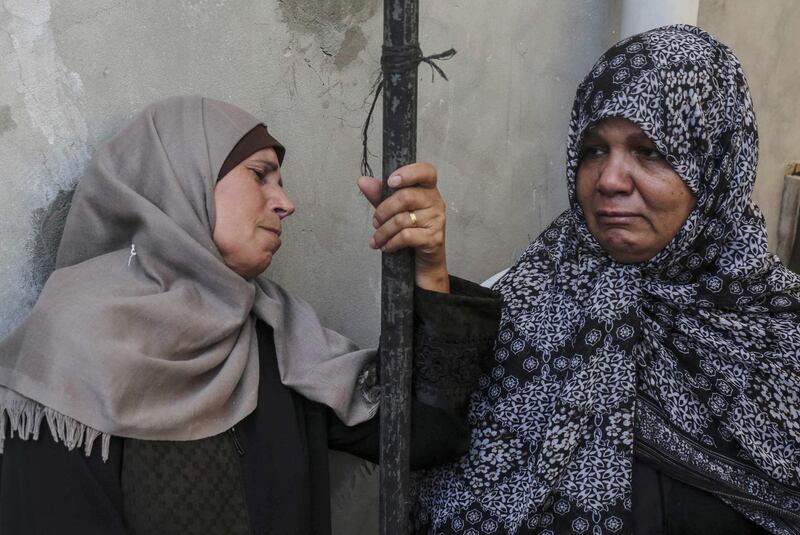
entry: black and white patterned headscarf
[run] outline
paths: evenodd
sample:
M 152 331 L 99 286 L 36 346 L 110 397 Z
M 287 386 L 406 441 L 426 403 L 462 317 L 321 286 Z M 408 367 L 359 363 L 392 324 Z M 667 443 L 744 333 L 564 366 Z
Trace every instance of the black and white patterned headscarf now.
M 656 29 L 621 41 L 604 54 L 579 86 L 571 117 L 567 151 L 567 173 L 570 207 L 538 237 L 496 287 L 504 296 L 505 305 L 490 371 L 482 378 L 471 407 L 471 450 L 460 461 L 424 475 L 417 484 L 419 511 L 416 520 L 432 534 L 613 534 L 633 532 L 631 478 L 635 452 L 675 477 L 710 491 L 773 533 L 800 533 L 800 279 L 768 252 L 764 219 L 751 200 L 757 161 L 757 134 L 751 99 L 739 61 L 729 49 L 698 28 L 681 25 Z M 620 264 L 611 259 L 589 232 L 574 189 L 582 139 L 588 128 L 607 117 L 626 117 L 642 129 L 696 196 L 697 204 L 675 238 L 651 260 L 641 264 Z

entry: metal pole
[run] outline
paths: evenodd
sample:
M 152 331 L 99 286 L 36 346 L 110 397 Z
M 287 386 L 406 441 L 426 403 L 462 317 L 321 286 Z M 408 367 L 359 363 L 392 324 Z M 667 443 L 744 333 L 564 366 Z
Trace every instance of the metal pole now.
M 409 509 L 409 464 L 412 354 L 413 350 L 413 317 L 414 259 L 413 249 L 382 255 L 382 312 L 380 370 L 381 391 L 380 428 L 380 535 L 406 535 L 408 531 Z M 393 170 L 416 161 L 417 67 L 392 68 L 392 62 L 383 61 L 383 188 L 384 198 L 392 192 L 385 182 Z M 384 0 L 384 50 L 418 46 L 418 0 Z

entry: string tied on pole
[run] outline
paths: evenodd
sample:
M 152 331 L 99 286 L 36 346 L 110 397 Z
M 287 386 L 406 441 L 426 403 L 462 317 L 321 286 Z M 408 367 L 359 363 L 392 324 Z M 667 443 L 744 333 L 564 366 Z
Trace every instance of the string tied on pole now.
M 373 176 L 373 171 L 368 161 L 369 156 L 368 145 L 368 130 L 377 101 L 383 88 L 384 73 L 397 73 L 404 72 L 414 69 L 421 63 L 427 63 L 431 68 L 431 81 L 434 82 L 436 73 L 448 82 L 447 75 L 435 61 L 442 60 L 449 60 L 456 54 L 456 50 L 452 48 L 440 53 L 424 56 L 418 45 L 393 47 L 384 45 L 381 60 L 382 70 L 370 91 L 374 96 L 362 130 L 362 148 L 361 175 Z

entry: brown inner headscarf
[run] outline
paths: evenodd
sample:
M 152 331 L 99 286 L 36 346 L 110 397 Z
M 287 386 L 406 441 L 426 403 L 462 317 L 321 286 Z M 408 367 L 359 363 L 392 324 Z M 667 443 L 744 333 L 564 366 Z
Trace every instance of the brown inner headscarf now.
M 283 145 L 270 135 L 265 125 L 259 124 L 245 134 L 231 151 L 225 160 L 217 176 L 217 180 L 221 180 L 229 172 L 240 163 L 256 152 L 265 148 L 273 148 L 276 152 L 279 163 L 282 165 L 285 152 Z

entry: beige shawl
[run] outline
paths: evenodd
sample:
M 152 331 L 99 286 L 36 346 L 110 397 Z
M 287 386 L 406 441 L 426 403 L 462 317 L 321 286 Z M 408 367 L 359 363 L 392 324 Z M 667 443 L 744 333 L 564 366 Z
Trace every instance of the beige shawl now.
M 103 435 L 105 457 L 110 435 L 150 440 L 193 440 L 224 432 L 255 409 L 257 401 L 259 359 L 255 326 L 257 317 L 272 326 L 282 382 L 306 397 L 329 406 L 349 425 L 371 418 L 377 408 L 356 392 L 357 376 L 375 352 L 358 350 L 350 340 L 322 327 L 310 306 L 263 277 L 248 282 L 225 265 L 211 237 L 215 219 L 213 190 L 220 167 L 239 139 L 261 121 L 224 102 L 194 96 L 169 98 L 147 107 L 129 126 L 98 151 L 77 187 L 58 254 L 57 264 L 29 317 L 0 344 L 0 449 L 8 427 L 22 438 L 36 438 L 43 418 L 49 423 L 52 434 L 70 448 L 84 446 L 88 454 L 96 437 Z

